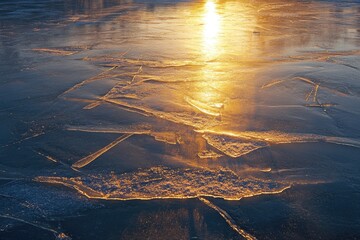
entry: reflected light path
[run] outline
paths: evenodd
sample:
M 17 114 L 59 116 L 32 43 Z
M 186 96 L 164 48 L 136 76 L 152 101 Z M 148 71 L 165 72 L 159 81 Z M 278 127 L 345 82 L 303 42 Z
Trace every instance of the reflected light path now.
M 205 5 L 203 20 L 204 24 L 203 35 L 203 51 L 206 58 L 207 59 L 216 57 L 218 55 L 219 51 L 218 44 L 219 46 L 219 37 L 221 29 L 221 17 L 218 12 L 216 3 L 212 0 L 208 0 Z
M 189 104 L 206 114 L 213 116 L 220 116 L 223 107 L 224 107 L 222 94 L 219 94 L 219 89 L 223 89 L 226 83 L 222 81 L 222 77 L 223 73 L 222 64 L 220 57 L 222 51 L 221 46 L 223 39 L 221 37 L 223 21 L 222 17 L 218 10 L 218 5 L 216 1 L 210 0 L 205 2 L 202 22 L 203 29 L 202 34 L 202 48 L 203 58 L 206 63 L 199 73 L 199 77 L 202 81 L 197 82 L 194 87 L 196 93 L 193 100 L 187 100 Z
M 192 95 L 194 102 L 186 101 L 198 110 L 208 115 L 220 117 L 222 122 L 229 111 L 241 114 L 249 113 L 250 109 L 242 104 L 231 100 L 234 89 L 233 83 L 246 82 L 250 79 L 245 72 L 249 70 L 249 53 L 252 53 L 251 44 L 253 34 L 254 26 L 256 26 L 256 19 L 253 10 L 246 4 L 242 2 L 219 2 L 215 0 L 207 0 L 204 4 L 202 17 L 200 20 L 202 24 L 201 49 L 202 59 L 206 62 L 197 75 L 200 80 L 193 84 L 194 94 Z M 238 89 L 246 89 L 247 98 L 251 103 L 253 90 L 249 84 L 240 84 Z

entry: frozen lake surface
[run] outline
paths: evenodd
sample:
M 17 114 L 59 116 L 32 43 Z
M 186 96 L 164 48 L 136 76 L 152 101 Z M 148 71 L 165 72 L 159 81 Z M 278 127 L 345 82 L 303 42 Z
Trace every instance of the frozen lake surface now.
M 4 0 L 0 2 L 0 239 L 94 239 L 360 239 L 360 2 L 356 1 L 234 0 L 175 1 L 164 0 Z

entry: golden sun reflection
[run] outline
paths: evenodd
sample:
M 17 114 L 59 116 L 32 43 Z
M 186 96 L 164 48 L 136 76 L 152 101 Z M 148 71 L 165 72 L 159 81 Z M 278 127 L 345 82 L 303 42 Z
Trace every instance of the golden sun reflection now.
M 203 3 L 201 16 L 199 19 L 201 28 L 199 32 L 200 43 L 199 47 L 203 62 L 203 65 L 197 73 L 198 80 L 193 83 L 190 91 L 186 92 L 185 101 L 189 105 L 196 111 L 209 116 L 209 127 L 214 119 L 225 125 L 229 122 L 233 121 L 232 117 L 237 114 L 237 116 L 245 115 L 251 113 L 251 107 L 242 103 L 251 100 L 253 90 L 251 84 L 238 84 L 241 82 L 248 80 L 251 76 L 246 65 L 251 54 L 251 43 L 253 39 L 253 32 L 256 27 L 256 19 L 252 8 L 242 2 L 229 2 L 217 0 L 207 0 Z M 247 100 L 237 100 L 232 97 L 240 91 L 244 92 L 242 98 Z M 247 124 L 244 118 L 240 123 L 244 126 Z
M 221 54 L 221 49 L 220 45 L 222 41 L 220 34 L 222 25 L 222 17 L 218 10 L 218 3 L 214 0 L 207 0 L 204 5 L 204 10 L 201 21 L 203 26 L 202 33 L 202 38 L 201 45 L 202 53 L 205 64 L 199 72 L 198 77 L 202 80 L 194 84 L 194 89 L 196 89 L 196 93 L 190 98 L 185 99 L 188 103 L 196 109 L 208 115 L 217 117 L 220 116 L 223 106 L 223 98 L 222 94 L 219 94 L 218 90 L 222 88 L 222 73 L 221 62 L 219 58 Z
M 208 0 L 205 5 L 203 20 L 204 25 L 203 34 L 203 48 L 204 54 L 207 58 L 211 58 L 215 57 L 218 53 L 218 44 L 219 36 L 221 28 L 221 17 L 217 9 L 217 4 L 212 0 Z

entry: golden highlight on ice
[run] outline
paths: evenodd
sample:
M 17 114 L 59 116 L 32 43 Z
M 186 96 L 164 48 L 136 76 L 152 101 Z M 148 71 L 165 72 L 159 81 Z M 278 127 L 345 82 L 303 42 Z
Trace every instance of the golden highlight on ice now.
M 204 27 L 203 32 L 203 50 L 206 57 L 209 58 L 215 57 L 218 52 L 218 46 L 219 36 L 221 28 L 221 18 L 218 12 L 217 7 L 217 6 L 215 2 L 216 1 L 208 0 L 205 5 L 203 20 Z

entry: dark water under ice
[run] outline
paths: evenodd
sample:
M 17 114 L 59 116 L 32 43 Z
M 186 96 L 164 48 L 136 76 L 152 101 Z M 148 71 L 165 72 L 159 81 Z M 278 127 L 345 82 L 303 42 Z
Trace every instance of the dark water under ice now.
M 273 239 L 360 239 L 360 5 L 359 1 L 209 0 L 200 1 L 142 0 L 2 0 L 0 4 L 0 239 Z

